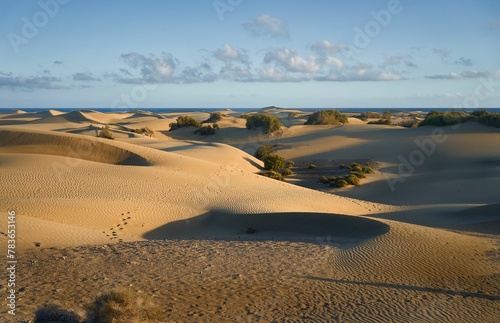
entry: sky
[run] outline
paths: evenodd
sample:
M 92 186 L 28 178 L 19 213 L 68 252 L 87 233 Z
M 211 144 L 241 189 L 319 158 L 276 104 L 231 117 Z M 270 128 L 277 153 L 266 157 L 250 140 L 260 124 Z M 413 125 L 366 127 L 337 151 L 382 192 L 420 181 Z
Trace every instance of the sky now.
M 370 0 L 343 1 L 337 0 L 164 0 L 123 1 L 71 0 L 1 0 L 0 5 L 0 108 L 258 108 L 272 105 L 291 108 L 407 107 L 412 108 L 452 107 L 461 108 L 500 107 L 500 1 L 496 0 Z

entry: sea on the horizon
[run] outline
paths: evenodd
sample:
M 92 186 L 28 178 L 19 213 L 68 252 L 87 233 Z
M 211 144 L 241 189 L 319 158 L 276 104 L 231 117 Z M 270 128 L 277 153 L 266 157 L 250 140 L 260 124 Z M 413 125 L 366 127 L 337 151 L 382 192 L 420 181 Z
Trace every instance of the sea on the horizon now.
M 14 110 L 21 110 L 27 112 L 37 112 L 52 109 L 63 112 L 69 112 L 77 110 L 84 111 L 96 111 L 105 113 L 108 112 L 128 112 L 141 110 L 142 111 L 148 111 L 158 113 L 187 112 L 195 112 L 204 111 L 209 112 L 225 110 L 229 110 L 241 113 L 260 110 L 264 108 L 202 108 L 149 108 L 145 107 L 133 108 L 59 108 L 55 107 L 53 108 L 0 108 L 0 113 L 9 113 Z M 342 112 L 349 113 L 374 112 L 391 111 L 391 112 L 404 111 L 420 111 L 424 112 L 439 111 L 465 111 L 486 110 L 493 113 L 500 113 L 500 108 L 470 108 L 466 109 L 452 108 L 407 108 L 409 107 L 401 108 L 382 108 L 366 108 L 361 107 L 357 108 L 344 108 L 340 107 L 328 108 L 300 107 L 300 108 L 295 107 L 293 108 L 283 108 L 285 109 L 289 109 L 311 111 L 336 109 Z

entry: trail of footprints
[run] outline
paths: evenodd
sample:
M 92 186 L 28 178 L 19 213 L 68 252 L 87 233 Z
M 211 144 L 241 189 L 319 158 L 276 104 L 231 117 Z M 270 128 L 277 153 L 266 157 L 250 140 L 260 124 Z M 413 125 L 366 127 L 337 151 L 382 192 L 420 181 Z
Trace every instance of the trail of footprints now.
M 128 211 L 125 215 L 125 213 L 121 213 L 121 217 L 122 217 L 121 221 L 117 224 L 109 229 L 108 232 L 104 231 L 102 232 L 111 240 L 118 240 L 119 242 L 123 242 L 123 239 L 119 237 L 120 230 L 121 231 L 122 231 L 132 218 L 132 217 Z

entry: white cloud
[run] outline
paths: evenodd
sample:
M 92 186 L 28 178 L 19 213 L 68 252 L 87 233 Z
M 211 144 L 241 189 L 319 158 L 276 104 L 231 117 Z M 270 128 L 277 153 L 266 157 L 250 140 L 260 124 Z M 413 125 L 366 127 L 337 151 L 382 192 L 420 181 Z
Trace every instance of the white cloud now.
M 81 73 L 74 73 L 72 77 L 74 81 L 101 81 L 101 79 L 97 77 L 95 77 L 90 73 L 83 73 L 79 72 Z
M 458 73 L 453 72 L 448 74 L 443 74 L 429 75 L 424 77 L 428 79 L 443 80 L 462 80 L 466 79 L 487 78 L 492 77 L 496 78 L 500 78 L 500 70 L 494 71 L 482 71 L 469 70 Z
M 265 14 L 258 17 L 251 23 L 243 24 L 243 28 L 252 34 L 256 36 L 270 36 L 274 38 L 289 38 L 288 26 L 286 22 L 280 19 Z
M 121 57 L 129 67 L 136 69 L 140 69 L 140 73 L 144 81 L 148 83 L 167 83 L 175 81 L 174 74 L 179 63 L 170 53 L 163 52 L 159 57 L 152 55 L 149 57 L 136 53 L 121 54 Z
M 276 50 L 270 51 L 265 54 L 264 61 L 267 64 L 273 64 L 277 67 L 282 67 L 288 72 L 313 73 L 317 72 L 322 68 L 318 61 L 315 57 L 311 57 L 307 58 L 300 56 L 295 50 L 287 48 L 282 48 Z
M 32 76 L 28 77 L 22 76 L 13 76 L 12 73 L 0 73 L 0 88 L 5 87 L 14 90 L 19 89 L 23 90 L 44 89 L 68 89 L 69 87 L 60 84 L 61 80 L 58 78 L 50 76 Z
M 327 55 L 327 53 L 330 53 L 347 51 L 350 49 L 348 45 L 340 44 L 335 44 L 327 40 L 317 42 L 311 45 L 311 50 L 319 55 Z
M 403 65 L 407 67 L 417 67 L 417 65 L 414 61 L 414 59 L 413 55 L 407 54 L 409 55 L 385 55 L 384 60 L 384 61 L 381 66 L 383 67 L 394 66 Z

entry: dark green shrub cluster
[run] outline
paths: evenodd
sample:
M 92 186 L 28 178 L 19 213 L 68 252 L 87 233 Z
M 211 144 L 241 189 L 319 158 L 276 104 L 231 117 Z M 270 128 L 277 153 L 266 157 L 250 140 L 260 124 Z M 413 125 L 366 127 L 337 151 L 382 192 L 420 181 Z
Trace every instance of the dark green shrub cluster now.
M 196 130 L 195 133 L 206 136 L 210 135 L 214 135 L 216 133 L 216 129 L 218 129 L 219 128 L 217 124 L 212 125 L 214 126 L 209 125 L 203 126 Z
M 381 119 L 377 120 L 368 122 L 368 124 L 385 125 L 391 125 L 392 123 L 393 122 L 389 119 Z
M 455 125 L 466 121 L 471 119 L 472 117 L 471 115 L 461 112 L 454 111 L 452 112 L 448 112 L 432 111 L 426 115 L 425 119 L 421 121 L 418 125 L 418 127 L 425 126 L 444 126 Z
M 153 130 L 148 127 L 142 127 L 144 128 L 136 129 L 135 128 L 134 133 L 145 135 L 150 137 L 154 135 L 154 130 Z
M 325 176 L 321 176 L 319 179 L 320 182 L 324 184 L 328 184 L 335 187 L 344 187 L 349 185 L 360 186 L 360 179 L 366 178 L 366 174 L 373 174 L 374 172 L 372 168 L 368 166 L 363 167 L 358 163 L 354 162 L 347 166 L 342 164 L 338 167 L 341 169 L 346 169 L 350 172 L 345 175 L 339 177 L 333 176 L 329 177 Z
M 346 181 L 342 179 L 339 180 L 335 182 L 335 186 L 339 188 L 346 187 L 350 184 Z
M 107 125 L 105 125 L 101 130 L 99 134 L 98 133 L 98 137 L 109 139 L 113 140 L 114 138 L 109 126 Z
M 270 114 L 264 113 L 260 113 L 252 115 L 247 118 L 246 125 L 247 129 L 251 130 L 261 128 L 263 129 L 265 133 L 269 134 L 274 132 L 280 130 L 282 126 L 283 126 L 281 122 L 277 117 Z
M 401 120 L 397 125 L 402 127 L 409 128 L 414 128 L 418 126 L 420 122 L 419 120 L 415 119 L 403 119 L 405 120 Z
M 340 112 L 336 110 L 321 110 L 315 112 L 309 116 L 307 122 L 306 120 L 305 125 L 335 125 L 340 123 L 344 124 L 348 123 L 348 117 Z
M 295 164 L 295 162 L 291 160 L 290 160 L 286 162 L 285 167 L 286 168 L 290 168 L 294 166 Z
M 202 122 L 203 123 L 215 123 L 220 121 L 225 115 L 223 113 L 219 112 L 212 112 L 214 113 L 210 113 L 210 115 L 208 119 Z
M 283 176 L 283 175 L 278 172 L 271 170 L 270 171 L 261 173 L 259 173 L 260 175 L 274 179 L 282 181 L 286 181 L 285 180 Z
M 274 145 L 263 145 L 258 148 L 254 155 L 257 158 L 261 160 L 263 159 L 263 157 L 274 152 Z
M 355 117 L 361 120 L 366 121 L 369 119 L 382 118 L 382 114 L 381 114 L 377 112 L 363 112 L 356 116 Z
M 314 164 L 311 164 L 307 167 L 310 169 L 315 169 L 318 167 Z
M 488 115 L 492 114 L 488 111 L 483 109 L 481 110 L 477 110 L 472 112 L 471 115 L 478 118 Z
M 387 125 L 392 125 L 392 116 L 390 112 L 391 111 L 384 111 L 384 112 L 378 120 L 368 122 L 368 124 Z
M 176 123 L 170 123 L 170 131 L 185 127 L 201 127 L 201 123 L 192 117 L 190 116 L 180 116 L 176 119 Z
M 489 126 L 500 127 L 500 114 L 498 113 L 488 113 L 482 115 L 478 118 L 478 122 Z
M 284 170 L 283 168 L 282 175 L 284 176 L 288 176 L 293 175 L 293 171 L 289 168 L 285 168 Z
M 276 154 L 268 154 L 263 157 L 264 167 L 267 170 L 272 170 L 276 171 L 284 168 L 285 164 L 285 159 L 282 157 Z

